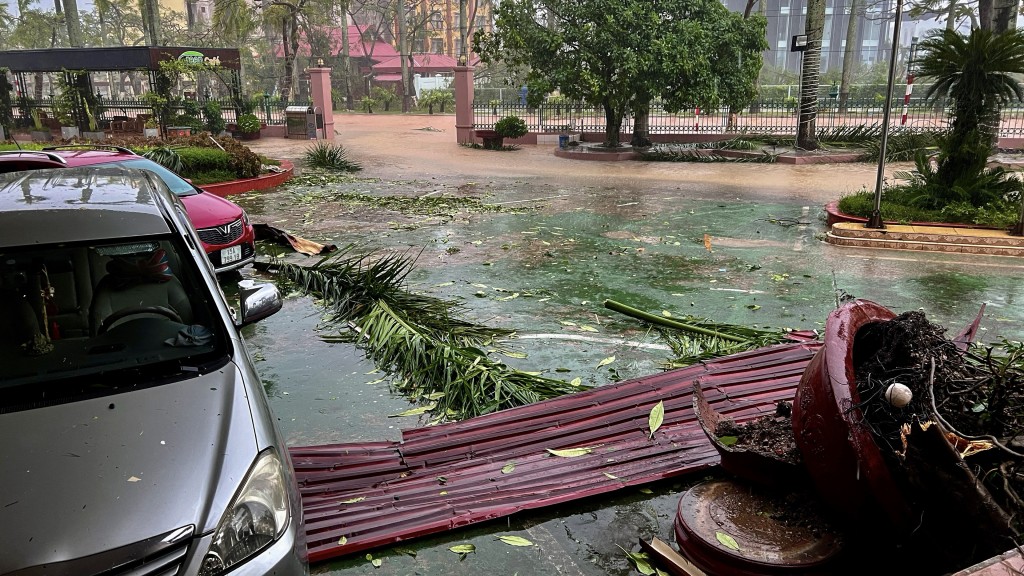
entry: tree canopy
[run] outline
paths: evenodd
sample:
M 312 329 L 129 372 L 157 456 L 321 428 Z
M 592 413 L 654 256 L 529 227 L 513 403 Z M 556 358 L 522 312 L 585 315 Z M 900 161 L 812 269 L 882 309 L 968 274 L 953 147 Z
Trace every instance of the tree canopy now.
M 617 145 L 622 118 L 628 112 L 645 112 L 652 99 L 659 98 L 670 112 L 697 107 L 705 111 L 723 106 L 742 107 L 755 96 L 755 82 L 762 63 L 761 52 L 767 48 L 764 17 L 757 14 L 745 20 L 741 14 L 730 12 L 718 0 L 504 0 L 498 7 L 494 33 L 478 32 L 474 37 L 474 46 L 484 62 L 504 61 L 510 68 L 524 71 L 532 104 L 536 104 L 542 96 L 556 88 L 568 98 L 603 107 L 606 117 L 606 145 Z

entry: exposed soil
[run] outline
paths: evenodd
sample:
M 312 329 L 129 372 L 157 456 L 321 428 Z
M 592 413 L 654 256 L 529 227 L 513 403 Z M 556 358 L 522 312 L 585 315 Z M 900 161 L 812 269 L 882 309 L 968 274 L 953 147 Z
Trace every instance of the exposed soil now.
M 721 420 L 714 433 L 719 439 L 733 437 L 737 439 L 730 447 L 748 450 L 790 464 L 801 464 L 801 455 L 795 441 L 791 417 L 792 406 L 787 402 L 779 402 L 775 414 L 760 417 L 740 425 L 730 419 Z

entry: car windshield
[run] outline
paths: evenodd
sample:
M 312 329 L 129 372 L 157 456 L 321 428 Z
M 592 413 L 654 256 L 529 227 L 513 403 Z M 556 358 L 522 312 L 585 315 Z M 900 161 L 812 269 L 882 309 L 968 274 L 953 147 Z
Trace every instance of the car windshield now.
M 113 165 L 146 170 L 155 174 L 163 181 L 170 190 L 180 197 L 195 195 L 200 193 L 193 185 L 183 179 L 174 172 L 155 162 L 145 158 L 134 158 L 110 163 Z
M 226 362 L 227 336 L 208 289 L 180 238 L 171 236 L 133 241 L 92 242 L 88 244 L 36 246 L 0 249 L 0 317 L 5 319 L 0 330 L 0 412 L 23 409 L 90 396 L 111 394 L 191 377 L 218 368 Z

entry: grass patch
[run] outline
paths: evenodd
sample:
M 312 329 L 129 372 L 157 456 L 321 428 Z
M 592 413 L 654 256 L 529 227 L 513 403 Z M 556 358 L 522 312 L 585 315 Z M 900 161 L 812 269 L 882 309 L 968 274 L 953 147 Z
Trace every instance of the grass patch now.
M 999 228 L 1008 228 L 1015 224 L 1019 216 L 1020 206 L 1018 199 L 1003 199 L 981 207 L 975 207 L 965 202 L 950 203 L 940 210 L 935 210 L 916 207 L 914 202 L 923 194 L 919 188 L 909 185 L 897 185 L 883 189 L 880 212 L 883 220 L 900 223 L 921 222 L 931 222 L 988 226 Z M 844 213 L 870 219 L 874 206 L 874 192 L 863 189 L 859 192 L 843 197 L 838 204 L 838 209 Z

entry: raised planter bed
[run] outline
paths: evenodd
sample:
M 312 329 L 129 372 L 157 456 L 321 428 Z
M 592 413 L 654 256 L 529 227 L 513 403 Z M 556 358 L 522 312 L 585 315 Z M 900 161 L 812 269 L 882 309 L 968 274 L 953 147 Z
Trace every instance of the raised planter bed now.
M 826 222 L 828 226 L 841 222 L 849 222 L 866 224 L 869 220 L 866 218 L 852 215 L 841 212 L 838 208 L 838 200 L 829 203 L 825 205 L 826 217 Z M 959 223 L 919 222 L 899 222 L 887 220 L 883 222 L 888 225 L 894 225 L 898 224 L 914 226 L 931 226 L 953 228 L 986 229 L 995 230 L 1005 230 L 1005 228 L 997 228 L 973 224 Z
M 291 178 L 294 172 L 294 166 L 292 162 L 282 159 L 281 164 L 282 172 L 263 174 L 254 178 L 236 180 L 212 184 L 207 184 L 200 187 L 205 191 L 223 197 L 235 194 L 271 188 L 282 184 Z

